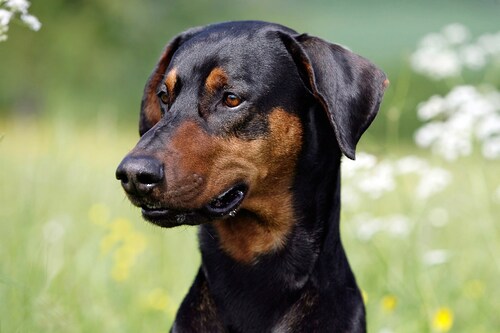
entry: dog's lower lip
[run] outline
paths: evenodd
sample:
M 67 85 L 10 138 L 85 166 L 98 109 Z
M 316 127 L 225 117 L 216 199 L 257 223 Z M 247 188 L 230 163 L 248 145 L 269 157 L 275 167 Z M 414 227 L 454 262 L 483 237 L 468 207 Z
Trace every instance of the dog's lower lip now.
M 232 215 L 239 207 L 241 203 L 245 197 L 249 187 L 245 184 L 241 183 L 234 186 L 225 192 L 221 194 L 215 198 L 207 205 L 204 208 L 205 213 L 213 217 L 222 217 L 228 215 Z
M 172 210 L 159 208 L 160 209 L 155 208 L 141 207 L 142 209 L 142 214 L 145 215 L 152 216 L 152 217 L 156 216 L 160 217 L 161 216 L 167 215 Z
M 163 208 L 156 208 L 142 207 L 142 216 L 150 222 L 159 226 L 168 228 L 173 227 L 180 225 L 187 224 L 198 224 L 192 218 L 193 212 L 175 210 Z

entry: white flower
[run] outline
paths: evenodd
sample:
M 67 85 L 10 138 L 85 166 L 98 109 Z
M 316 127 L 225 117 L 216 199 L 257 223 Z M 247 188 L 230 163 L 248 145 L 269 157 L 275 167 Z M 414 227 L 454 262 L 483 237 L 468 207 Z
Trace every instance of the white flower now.
M 360 214 L 353 219 L 353 222 L 356 228 L 356 234 L 359 239 L 365 241 L 369 240 L 379 233 L 385 233 L 393 237 L 404 238 L 409 234 L 410 228 L 410 221 L 408 217 L 401 215 L 391 215 L 389 216 L 376 218 L 366 214 Z
M 418 146 L 423 147 L 429 147 L 434 142 L 438 140 L 442 135 L 444 128 L 444 123 L 438 122 L 433 122 L 425 125 L 418 129 L 415 135 L 415 141 Z
M 472 150 L 472 144 L 469 137 L 460 134 L 458 135 L 446 135 L 442 137 L 438 143 L 434 145 L 432 150 L 435 154 L 440 155 L 449 161 L 453 161 L 462 156 L 467 156 L 471 154 Z
M 445 99 L 444 107 L 446 113 L 451 114 L 455 113 L 456 109 L 463 108 L 470 105 L 470 103 L 476 101 L 480 96 L 477 90 L 474 86 L 466 85 L 457 86 L 452 89 L 447 95 L 444 99 Z
M 495 56 L 500 54 L 500 32 L 499 32 L 495 34 L 485 34 L 481 36 L 477 39 L 477 45 L 481 47 L 485 52 L 492 56 Z
M 432 79 L 437 80 L 458 76 L 464 67 L 474 70 L 479 70 L 485 67 L 488 63 L 491 57 L 500 56 L 500 32 L 493 34 L 486 34 L 479 37 L 475 43 L 470 41 L 470 32 L 466 27 L 461 24 L 456 23 L 444 27 L 440 33 L 432 33 L 423 37 L 418 44 L 417 50 L 412 54 L 410 59 L 413 70 Z
M 355 161 L 345 159 L 342 164 L 342 172 L 344 177 L 350 179 L 352 186 L 356 188 L 359 191 L 375 199 L 381 197 L 384 193 L 392 191 L 395 187 L 395 184 L 392 165 L 390 163 L 384 162 L 377 163 L 376 157 L 372 155 L 361 152 L 357 154 Z M 351 188 L 351 193 L 354 191 Z
M 392 166 L 388 163 L 382 163 L 377 164 L 377 167 L 373 168 L 370 173 L 366 174 L 357 183 L 358 188 L 363 192 L 375 199 L 381 197 L 384 193 L 389 192 L 395 189 L 395 183 Z
M 35 16 L 28 14 L 22 14 L 21 17 L 21 19 L 31 30 L 36 31 L 40 30 L 41 26 L 41 24 L 39 20 Z
M 7 0 L 7 2 L 5 4 L 6 7 L 10 8 L 13 12 L 27 13 L 28 7 L 29 9 L 30 3 L 26 0 Z
M 461 64 L 460 59 L 457 53 L 447 48 L 420 48 L 411 57 L 411 63 L 412 67 L 415 71 L 437 80 L 449 77 L 453 77 L 459 75 L 461 71 Z
M 0 8 L 0 27 L 3 26 L 8 26 L 12 17 L 12 12 Z
M 432 33 L 423 37 L 419 43 L 419 48 L 411 55 L 411 64 L 413 69 L 417 72 L 425 75 L 437 80 L 456 76 L 461 73 L 462 65 L 458 54 L 452 45 L 461 38 L 459 30 L 451 26 L 444 29 L 445 33 Z
M 489 140 L 484 141 L 482 148 L 482 152 L 483 156 L 489 159 L 496 159 L 500 158 L 500 136 L 496 137 L 487 139 Z
M 420 103 L 417 107 L 417 112 L 420 119 L 425 121 L 434 118 L 439 115 L 443 113 L 446 109 L 445 99 L 438 95 L 434 95 L 429 98 L 429 100 Z
M 419 199 L 426 199 L 435 194 L 444 190 L 451 182 L 451 174 L 447 170 L 440 168 L 429 168 L 425 173 L 420 179 L 418 186 L 417 184 L 416 194 Z
M 410 221 L 408 217 L 401 215 L 395 215 L 388 217 L 385 222 L 386 226 L 385 227 L 387 231 L 391 234 L 395 236 L 403 237 L 408 235 L 410 230 Z
M 395 161 L 386 160 L 377 162 L 375 156 L 361 153 L 358 155 L 362 156 L 360 166 L 354 168 L 357 161 L 346 160 L 342 165 L 342 172 L 344 179 L 342 189 L 346 204 L 351 207 L 356 207 L 363 196 L 367 196 L 373 199 L 377 199 L 395 190 L 398 182 L 398 178 L 406 175 L 413 174 L 418 177 L 419 182 L 415 189 L 416 198 L 424 200 L 433 195 L 445 189 L 450 182 L 451 177 L 447 171 L 443 169 L 430 167 L 426 160 L 413 156 L 407 156 Z M 454 153 L 458 149 L 449 149 Z M 465 140 L 466 143 L 470 141 Z
M 19 16 L 22 21 L 32 30 L 37 31 L 41 28 L 41 24 L 39 20 L 34 16 L 28 13 L 28 9 L 30 5 L 30 2 L 26 0 L 0 0 L 0 42 L 7 40 L 7 33 L 9 29 L 9 24 L 12 20 L 14 16 Z
M 496 114 L 492 113 L 484 116 L 478 123 L 476 130 L 476 135 L 479 140 L 484 140 L 495 135 L 500 135 L 500 113 Z
M 410 155 L 402 158 L 396 161 L 396 167 L 395 165 L 396 170 L 399 174 L 403 174 L 416 173 L 421 172 L 427 169 L 428 166 L 426 161 L 418 157 Z
M 493 137 L 500 137 L 500 93 L 492 88 L 483 89 L 484 91 L 472 86 L 457 86 L 444 97 L 433 96 L 427 101 L 420 103 L 417 111 L 421 119 L 430 121 L 415 132 L 415 141 L 419 147 L 431 147 L 432 151 L 442 156 L 448 160 L 453 160 L 461 156 L 466 156 L 471 154 L 475 140 L 479 140 L 483 147 L 483 156 L 487 158 L 498 158 L 498 141 Z
M 483 48 L 478 45 L 468 45 L 463 47 L 460 51 L 460 57 L 465 66 L 469 67 L 469 68 L 477 70 L 483 68 L 487 63 L 487 56 L 486 52 Z
M 366 241 L 371 239 L 374 235 L 382 230 L 381 220 L 372 218 L 365 215 L 361 215 L 356 218 L 357 222 L 357 228 L 356 233 L 359 239 Z
M 461 44 L 465 42 L 469 39 L 470 35 L 468 28 L 463 25 L 459 23 L 456 23 L 445 26 L 442 30 L 442 33 L 449 43 L 454 44 Z
M 450 255 L 449 251 L 441 249 L 437 249 L 435 250 L 430 250 L 424 253 L 422 259 L 425 265 L 432 266 L 446 263 L 449 259 Z
M 448 42 L 444 36 L 438 33 L 431 33 L 423 37 L 419 43 L 419 47 L 421 48 L 438 49 L 442 49 L 448 46 Z
M 345 177 L 350 177 L 354 176 L 361 170 L 368 170 L 372 168 L 376 165 L 377 161 L 375 156 L 362 152 L 356 153 L 356 159 L 354 160 L 347 159 L 343 159 L 342 166 L 342 172 Z

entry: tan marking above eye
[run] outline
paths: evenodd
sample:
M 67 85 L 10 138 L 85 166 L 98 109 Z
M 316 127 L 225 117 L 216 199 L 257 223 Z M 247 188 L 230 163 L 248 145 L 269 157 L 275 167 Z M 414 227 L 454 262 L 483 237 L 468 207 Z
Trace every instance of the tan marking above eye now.
M 166 77 L 165 81 L 164 81 L 167 88 L 168 92 L 173 93 L 177 82 L 177 77 L 178 77 L 176 68 L 173 68 L 166 76 Z
M 223 88 L 228 82 L 228 77 L 226 72 L 220 67 L 215 67 L 210 73 L 207 77 L 206 81 L 205 82 L 205 87 L 207 91 L 211 94 L 215 93 L 218 90 Z

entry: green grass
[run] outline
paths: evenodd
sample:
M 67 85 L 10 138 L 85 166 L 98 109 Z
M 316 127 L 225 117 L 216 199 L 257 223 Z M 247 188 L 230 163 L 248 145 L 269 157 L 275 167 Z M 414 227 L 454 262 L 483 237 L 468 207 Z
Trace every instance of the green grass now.
M 110 119 L 104 119 L 91 126 L 83 128 L 70 121 L 20 119 L 0 122 L 0 332 L 166 332 L 172 321 L 177 306 L 190 285 L 199 264 L 195 228 L 160 229 L 143 222 L 138 209 L 131 206 L 114 177 L 115 167 L 137 140 L 136 128 L 117 128 Z M 449 164 L 420 152 L 433 163 L 450 170 L 453 176 L 453 184 L 426 202 L 413 200 L 412 182 L 398 184 L 398 191 L 377 200 L 364 200 L 358 210 L 378 216 L 401 213 L 411 220 L 410 234 L 402 238 L 380 233 L 367 242 L 358 238 L 352 220 L 354 213 L 347 210 L 343 215 L 343 240 L 359 283 L 366 294 L 369 332 L 379 332 L 383 327 L 396 332 L 432 332 L 433 313 L 443 306 L 454 313 L 452 332 L 499 332 L 500 291 L 498 287 L 500 242 L 500 203 L 494 199 L 493 191 L 500 186 L 499 162 L 486 162 L 477 155 Z M 421 255 L 429 249 L 447 249 L 451 256 L 446 263 L 433 266 L 422 264 Z M 415 153 L 413 147 L 384 147 L 394 157 Z M 436 227 L 429 221 L 441 217 L 443 210 L 448 217 L 445 225 Z

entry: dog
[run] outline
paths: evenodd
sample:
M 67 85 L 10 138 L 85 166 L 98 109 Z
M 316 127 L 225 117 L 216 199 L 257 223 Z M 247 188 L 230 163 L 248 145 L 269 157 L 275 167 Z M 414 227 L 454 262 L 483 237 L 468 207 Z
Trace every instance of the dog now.
M 141 208 L 144 219 L 165 228 L 183 225 L 199 225 L 199 240 L 202 263 L 193 284 L 179 309 L 170 332 L 277 332 L 366 332 L 364 303 L 341 242 L 339 230 L 340 200 L 340 167 L 342 154 L 354 160 L 357 142 L 376 116 L 388 81 L 385 74 L 369 61 L 340 46 L 306 34 L 301 34 L 281 25 L 257 21 L 221 23 L 190 29 L 173 38 L 165 48 L 145 87 L 139 121 L 140 140 L 117 168 L 116 175 L 131 202 Z

